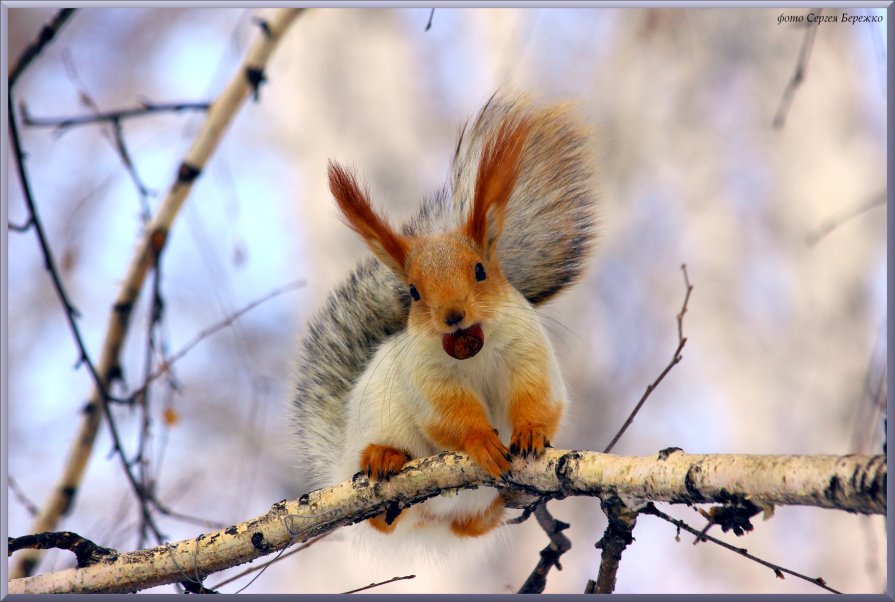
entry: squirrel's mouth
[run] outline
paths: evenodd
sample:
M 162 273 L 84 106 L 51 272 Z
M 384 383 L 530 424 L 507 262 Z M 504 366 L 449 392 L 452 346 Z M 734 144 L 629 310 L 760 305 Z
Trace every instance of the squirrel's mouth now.
M 481 349 L 484 344 L 484 334 L 480 324 L 477 323 L 465 329 L 459 329 L 451 333 L 442 335 L 442 346 L 446 353 L 453 358 L 461 360 L 470 358 L 477 354 Z

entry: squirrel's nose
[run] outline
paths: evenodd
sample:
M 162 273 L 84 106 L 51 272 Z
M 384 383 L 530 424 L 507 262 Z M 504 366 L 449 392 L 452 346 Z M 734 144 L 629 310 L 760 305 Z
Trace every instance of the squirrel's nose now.
M 465 313 L 462 311 L 452 309 L 447 311 L 443 319 L 445 324 L 449 326 L 454 326 L 460 323 L 465 317 Z

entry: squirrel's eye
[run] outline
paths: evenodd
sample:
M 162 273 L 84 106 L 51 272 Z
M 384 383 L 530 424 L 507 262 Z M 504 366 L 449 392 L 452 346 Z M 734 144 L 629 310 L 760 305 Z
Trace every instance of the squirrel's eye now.
M 483 266 L 481 263 L 477 263 L 475 267 L 475 277 L 477 281 L 482 281 L 486 279 L 486 274 Z
M 420 300 L 420 296 L 416 288 L 413 284 L 410 284 L 409 288 L 409 292 L 411 296 L 414 301 L 418 301 Z

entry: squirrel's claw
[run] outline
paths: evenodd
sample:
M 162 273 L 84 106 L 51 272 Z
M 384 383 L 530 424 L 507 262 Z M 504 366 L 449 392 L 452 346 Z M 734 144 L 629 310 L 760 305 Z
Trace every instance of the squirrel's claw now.
M 388 479 L 401 470 L 404 464 L 411 459 L 410 454 L 404 450 L 389 446 L 370 444 L 361 452 L 361 470 L 366 473 L 368 478 L 379 481 Z
M 483 433 L 475 433 L 467 437 L 463 451 L 469 454 L 475 462 L 495 478 L 503 478 L 510 472 L 510 452 L 493 431 L 487 431 Z
M 511 438 L 510 452 L 514 455 L 522 457 L 526 459 L 530 456 L 538 458 L 543 454 L 545 447 L 550 447 L 550 443 L 542 425 L 533 424 L 529 423 L 521 427 L 516 428 Z

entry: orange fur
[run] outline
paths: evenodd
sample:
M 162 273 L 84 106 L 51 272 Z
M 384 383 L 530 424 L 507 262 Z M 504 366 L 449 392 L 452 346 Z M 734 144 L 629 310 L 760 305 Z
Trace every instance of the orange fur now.
M 528 373 L 517 377 L 510 399 L 508 417 L 513 430 L 510 442 L 510 450 L 514 455 L 521 454 L 524 458 L 531 454 L 537 457 L 543 453 L 544 447 L 550 445 L 550 440 L 556 432 L 562 412 L 562 405 L 549 398 L 550 392 L 546 375 Z M 536 362 L 531 362 L 535 365 L 543 365 Z
M 361 471 L 365 472 L 367 476 L 375 480 L 386 480 L 391 476 L 399 472 L 405 463 L 409 461 L 411 457 L 406 451 L 389 446 L 370 444 L 362 451 L 360 462 Z
M 501 525 L 505 511 L 504 501 L 502 496 L 497 496 L 494 501 L 485 512 L 479 515 L 470 515 L 459 518 L 453 520 L 450 526 L 452 532 L 456 535 L 463 537 L 477 537 L 482 535 Z
M 409 243 L 406 238 L 394 232 L 386 220 L 373 210 L 367 192 L 360 188 L 354 176 L 339 164 L 330 161 L 328 170 L 330 189 L 349 226 L 362 236 L 377 256 L 385 263 L 400 273 L 404 268 Z
M 372 480 L 386 480 L 395 473 L 399 472 L 404 464 L 411 459 L 410 455 L 405 451 L 389 446 L 370 444 L 363 450 L 360 461 L 361 471 L 366 473 Z M 390 533 L 394 530 L 403 510 L 390 522 L 387 522 L 385 513 L 374 516 L 367 520 L 370 526 L 383 533 Z
M 513 121 L 508 119 L 485 144 L 478 170 L 475 188 L 473 209 L 470 213 L 464 230 L 467 236 L 489 255 L 502 229 L 504 210 L 514 188 L 519 172 L 523 148 L 531 126 L 530 120 L 524 119 Z M 495 230 L 492 240 L 488 240 L 488 213 L 494 211 Z
M 507 300 L 510 285 L 503 274 L 494 250 L 503 228 L 505 209 L 520 172 L 523 150 L 533 125 L 530 117 L 508 117 L 484 143 L 475 183 L 473 204 L 465 223 L 455 231 L 416 237 L 398 235 L 372 207 L 366 191 L 361 190 L 354 176 L 338 164 L 329 163 L 330 188 L 348 224 L 365 239 L 376 255 L 419 293 L 420 302 L 410 303 L 409 328 L 427 336 L 440 336 L 484 322 Z M 548 354 L 545 350 L 539 357 L 521 358 L 510 376 L 509 420 L 512 430 L 510 449 L 501 441 L 488 416 L 483 400 L 447 372 L 443 378 L 431 373 L 417 383 L 432 407 L 434 418 L 427 417 L 422 429 L 429 440 L 440 448 L 465 452 L 490 475 L 499 479 L 510 471 L 510 452 L 540 455 L 557 428 L 562 407 L 549 398 Z M 383 480 L 398 472 L 410 456 L 403 450 L 385 445 L 370 444 L 361 452 L 360 469 L 375 480 Z M 450 528 L 455 535 L 477 537 L 502 524 L 504 501 L 499 495 L 485 512 L 452 518 Z M 369 519 L 370 526 L 383 533 L 392 533 L 402 512 L 389 524 L 384 513 Z M 487 274 L 483 281 L 476 278 L 477 263 L 481 263 Z
M 368 519 L 367 521 L 370 526 L 376 530 L 382 533 L 388 534 L 394 531 L 401 516 L 400 513 L 390 524 L 386 522 L 385 514 L 384 513 Z
M 409 323 L 412 328 L 419 328 L 424 331 L 433 329 L 443 334 L 455 330 L 456 326 L 447 325 L 446 320 L 451 313 L 463 313 L 465 317 L 463 328 L 486 319 L 485 308 L 499 304 L 505 299 L 505 288 L 509 286 L 502 274 L 498 262 L 484 257 L 474 249 L 466 236 L 456 233 L 416 239 L 408 255 L 408 282 L 413 283 L 420 293 L 422 302 L 411 304 Z M 475 265 L 481 261 L 487 273 L 486 280 L 479 282 L 475 281 Z M 445 277 L 432 277 L 432 274 L 446 274 Z
M 445 449 L 462 451 L 470 455 L 475 462 L 493 476 L 499 478 L 509 471 L 508 449 L 500 440 L 485 414 L 482 404 L 473 394 L 455 387 L 451 393 L 443 394 L 432 393 L 430 400 L 436 409 L 437 419 L 424 427 L 427 436 L 434 442 Z

